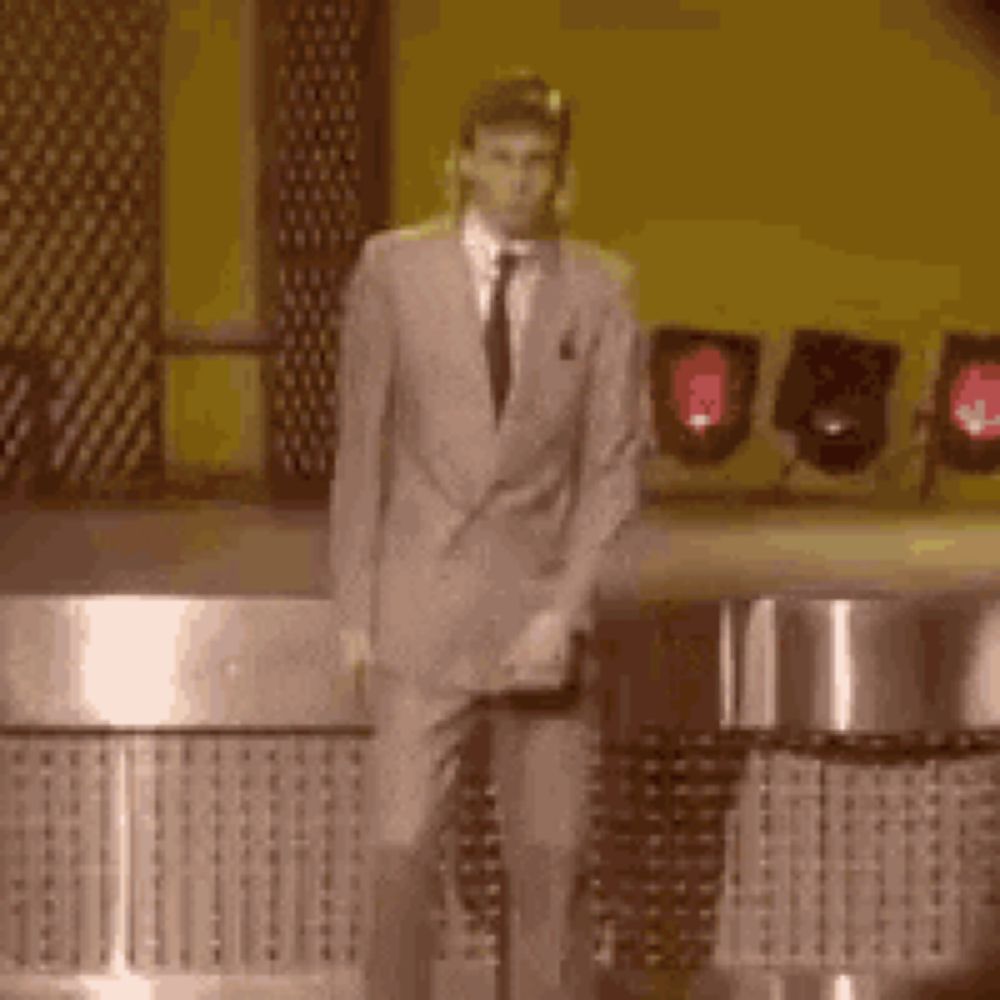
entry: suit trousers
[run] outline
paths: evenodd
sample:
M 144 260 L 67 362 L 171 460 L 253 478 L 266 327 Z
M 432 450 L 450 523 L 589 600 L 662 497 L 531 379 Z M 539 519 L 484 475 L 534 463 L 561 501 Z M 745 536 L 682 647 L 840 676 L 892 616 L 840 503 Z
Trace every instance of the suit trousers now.
M 508 892 L 506 976 L 511 1000 L 591 1000 L 595 995 L 592 932 L 586 888 L 586 852 L 589 823 L 589 776 L 598 721 L 597 700 L 589 683 L 546 695 L 479 697 L 455 689 L 431 688 L 402 673 L 376 670 L 369 688 L 375 729 L 366 790 L 371 849 L 362 950 L 368 1000 L 431 1000 L 431 976 L 436 944 L 431 918 L 438 842 L 453 797 L 461 752 L 474 726 L 485 724 L 491 728 L 493 766 Z

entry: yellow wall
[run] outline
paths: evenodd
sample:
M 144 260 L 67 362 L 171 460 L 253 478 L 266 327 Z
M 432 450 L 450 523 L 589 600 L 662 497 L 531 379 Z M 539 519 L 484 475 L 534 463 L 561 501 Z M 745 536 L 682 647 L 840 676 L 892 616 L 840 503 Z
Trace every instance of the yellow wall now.
M 519 62 L 536 66 L 579 100 L 576 154 L 581 179 L 576 229 L 632 256 L 641 268 L 644 319 L 773 326 L 811 322 L 875 324 L 887 329 L 932 315 L 989 324 L 1000 317 L 994 234 L 1000 215 L 994 187 L 1000 171 L 1000 82 L 933 17 L 933 0 L 844 0 L 808 5 L 798 0 L 509 0 L 501 5 L 474 5 L 461 0 L 397 0 L 394 213 L 406 222 L 433 210 L 439 199 L 437 166 L 449 148 L 461 95 L 486 72 Z M 716 14 L 715 28 L 670 28 L 693 10 Z M 636 28 L 606 26 L 615 18 Z
M 499 5 L 459 0 L 393 0 L 393 221 L 411 223 L 442 208 L 442 174 L 462 97 L 483 75 L 510 64 L 534 65 L 576 98 L 579 107 L 575 153 L 580 180 L 574 231 L 627 255 L 638 265 L 641 317 L 646 323 L 679 322 L 762 331 L 768 342 L 766 381 L 780 369 L 790 328 L 812 324 L 845 327 L 904 342 L 908 349 L 897 400 L 895 450 L 909 441 L 909 414 L 934 368 L 935 335 L 942 327 L 1000 328 L 1000 288 L 994 239 L 1000 216 L 995 187 L 1000 171 L 1000 82 L 987 53 L 945 18 L 943 0 L 840 0 L 828 3 L 774 0 L 509 0 Z M 167 50 L 167 320 L 202 325 L 255 318 L 252 198 L 247 187 L 254 155 L 247 103 L 253 60 L 245 27 L 250 0 L 172 0 Z M 766 429 L 720 476 L 767 481 L 781 459 L 777 442 Z M 220 401 L 220 423 L 245 428 L 246 421 Z M 177 441 L 190 431 L 178 415 L 171 430 Z M 769 424 L 769 395 L 759 399 L 761 423 Z
M 256 225 L 253 4 L 244 0 L 169 0 L 163 76 L 165 137 L 164 188 L 165 331 L 210 339 L 226 327 L 257 324 Z M 241 356 L 169 357 L 166 363 L 164 409 L 167 467 L 260 473 L 264 466 L 263 399 L 258 359 Z
M 166 327 L 189 324 L 207 328 L 231 320 L 255 320 L 256 298 L 253 221 L 252 162 L 247 162 L 246 138 L 253 125 L 244 95 L 244 63 L 253 56 L 242 36 L 246 11 L 252 7 L 243 0 L 169 0 L 164 66 L 165 148 L 164 191 L 165 207 Z
M 895 431 L 886 454 L 911 445 L 910 416 L 936 365 L 937 333 L 944 327 L 1000 328 L 1000 295 L 995 244 L 1000 208 L 995 189 L 1000 170 L 1000 83 L 986 53 L 948 21 L 938 0 L 844 0 L 810 4 L 795 0 L 515 0 L 489 5 L 453 0 L 396 0 L 394 213 L 398 221 L 412 222 L 440 206 L 442 174 L 462 96 L 483 75 L 510 65 L 532 64 L 577 99 L 579 197 L 574 230 L 628 255 L 638 267 L 641 318 L 648 324 L 667 322 L 761 331 L 766 339 L 764 390 L 757 401 L 760 431 L 735 459 L 714 473 L 691 475 L 668 461 L 662 471 L 665 482 L 733 480 L 743 484 L 772 482 L 784 454 L 769 424 L 771 397 L 767 389 L 785 361 L 790 328 L 811 325 L 848 328 L 902 342 L 908 348 L 893 406 Z M 803 488 L 869 489 L 870 479 L 832 481 L 804 470 L 797 478 Z M 908 488 L 919 480 L 919 455 L 911 454 L 891 472 Z M 964 479 L 942 487 L 947 491 L 997 493 L 997 484 Z

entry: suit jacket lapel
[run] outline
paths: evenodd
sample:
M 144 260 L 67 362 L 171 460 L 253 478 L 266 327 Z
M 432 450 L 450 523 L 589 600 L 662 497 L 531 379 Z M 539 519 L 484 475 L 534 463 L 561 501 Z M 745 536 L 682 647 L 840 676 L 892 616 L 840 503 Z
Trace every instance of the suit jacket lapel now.
M 439 286 L 446 301 L 447 319 L 439 335 L 449 338 L 449 349 L 469 373 L 475 404 L 455 416 L 463 425 L 458 433 L 465 443 L 467 467 L 476 470 L 471 479 L 479 483 L 472 511 L 479 508 L 503 471 L 504 457 L 520 451 L 522 435 L 537 433 L 538 403 L 553 365 L 559 363 L 558 341 L 569 320 L 564 270 L 557 240 L 542 247 L 542 266 L 521 345 L 521 355 L 501 421 L 495 422 L 488 366 L 480 333 L 482 325 L 471 267 L 458 226 L 450 226 L 443 233 L 438 261 Z

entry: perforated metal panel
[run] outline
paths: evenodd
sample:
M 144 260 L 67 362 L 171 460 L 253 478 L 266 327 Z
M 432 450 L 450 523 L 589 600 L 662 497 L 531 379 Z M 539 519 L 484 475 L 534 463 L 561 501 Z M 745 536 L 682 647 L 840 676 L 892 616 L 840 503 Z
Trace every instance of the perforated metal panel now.
M 357 962 L 363 864 L 360 802 L 364 744 L 330 735 L 223 735 L 189 734 L 134 736 L 128 746 L 133 806 L 130 966 L 148 972 L 194 971 L 220 973 L 307 971 Z
M 710 963 L 716 935 L 716 907 L 725 859 L 725 816 L 735 797 L 743 754 L 742 740 L 725 734 L 677 734 L 649 726 L 633 739 L 606 743 L 594 791 L 600 805 L 595 831 L 595 913 L 609 964 L 620 970 L 690 970 Z
M 263 138 L 263 285 L 266 322 L 276 341 L 270 373 L 271 413 L 271 474 L 278 491 L 324 497 L 332 471 L 338 318 L 342 286 L 365 235 L 384 222 L 388 172 L 382 138 L 388 123 L 385 74 L 386 0 L 263 0 L 260 6 L 264 37 Z
M 110 739 L 100 736 L 0 735 L 0 972 L 41 971 L 52 973 L 100 971 L 108 964 L 113 939 L 113 910 L 119 862 L 115 848 L 113 791 L 114 755 Z
M 706 968 L 896 972 L 964 967 L 1000 930 L 1000 754 L 996 734 L 867 738 L 741 733 L 682 734 L 651 726 L 630 740 L 606 743 L 594 767 L 593 903 L 599 960 L 619 972 L 683 972 Z M 470 769 L 465 778 L 479 787 L 467 790 L 458 829 L 464 831 L 459 896 L 477 933 L 478 954 L 493 959 L 495 938 L 486 936 L 499 896 L 502 858 L 495 846 L 495 800 L 482 784 L 485 776 Z
M 451 827 L 446 830 L 442 845 L 441 885 L 449 892 L 439 903 L 438 911 L 440 956 L 492 962 L 497 961 L 505 902 L 504 863 L 498 814 L 497 789 L 491 773 L 492 751 L 488 729 L 483 727 L 472 734 L 465 748 L 459 769 Z
M 592 886 L 599 960 L 617 973 L 665 973 L 702 968 L 898 972 L 960 967 L 992 949 L 1000 924 L 1000 740 L 996 736 L 805 741 L 796 735 L 675 734 L 651 727 L 633 741 L 605 745 L 595 764 Z M 357 965 L 366 855 L 360 796 L 367 738 L 343 733 L 158 732 L 131 734 L 6 733 L 0 737 L 0 974 L 50 975 L 105 972 L 117 957 L 140 975 L 316 973 Z M 442 895 L 436 902 L 441 957 L 492 964 L 497 960 L 502 868 L 493 791 L 477 760 L 465 771 L 452 851 L 442 844 Z
M 820 754 L 781 749 L 751 753 L 737 806 L 727 822 L 727 875 L 720 913 L 717 958 L 722 965 L 894 971 L 962 966 L 977 947 L 1000 929 L 1000 754 L 947 741 L 932 749 L 928 741 L 884 741 L 876 748 L 856 740 Z

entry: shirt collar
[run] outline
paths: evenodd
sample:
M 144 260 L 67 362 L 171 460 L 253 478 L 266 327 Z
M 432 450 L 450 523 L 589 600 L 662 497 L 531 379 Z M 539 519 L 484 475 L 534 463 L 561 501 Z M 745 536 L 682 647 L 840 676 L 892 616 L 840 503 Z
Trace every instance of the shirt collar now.
M 469 208 L 464 215 L 462 228 L 463 242 L 478 264 L 487 269 L 495 269 L 500 255 L 504 251 L 513 252 L 521 261 L 537 257 L 539 247 L 538 241 L 528 240 L 502 240 L 487 224 L 480 211 L 474 208 Z

